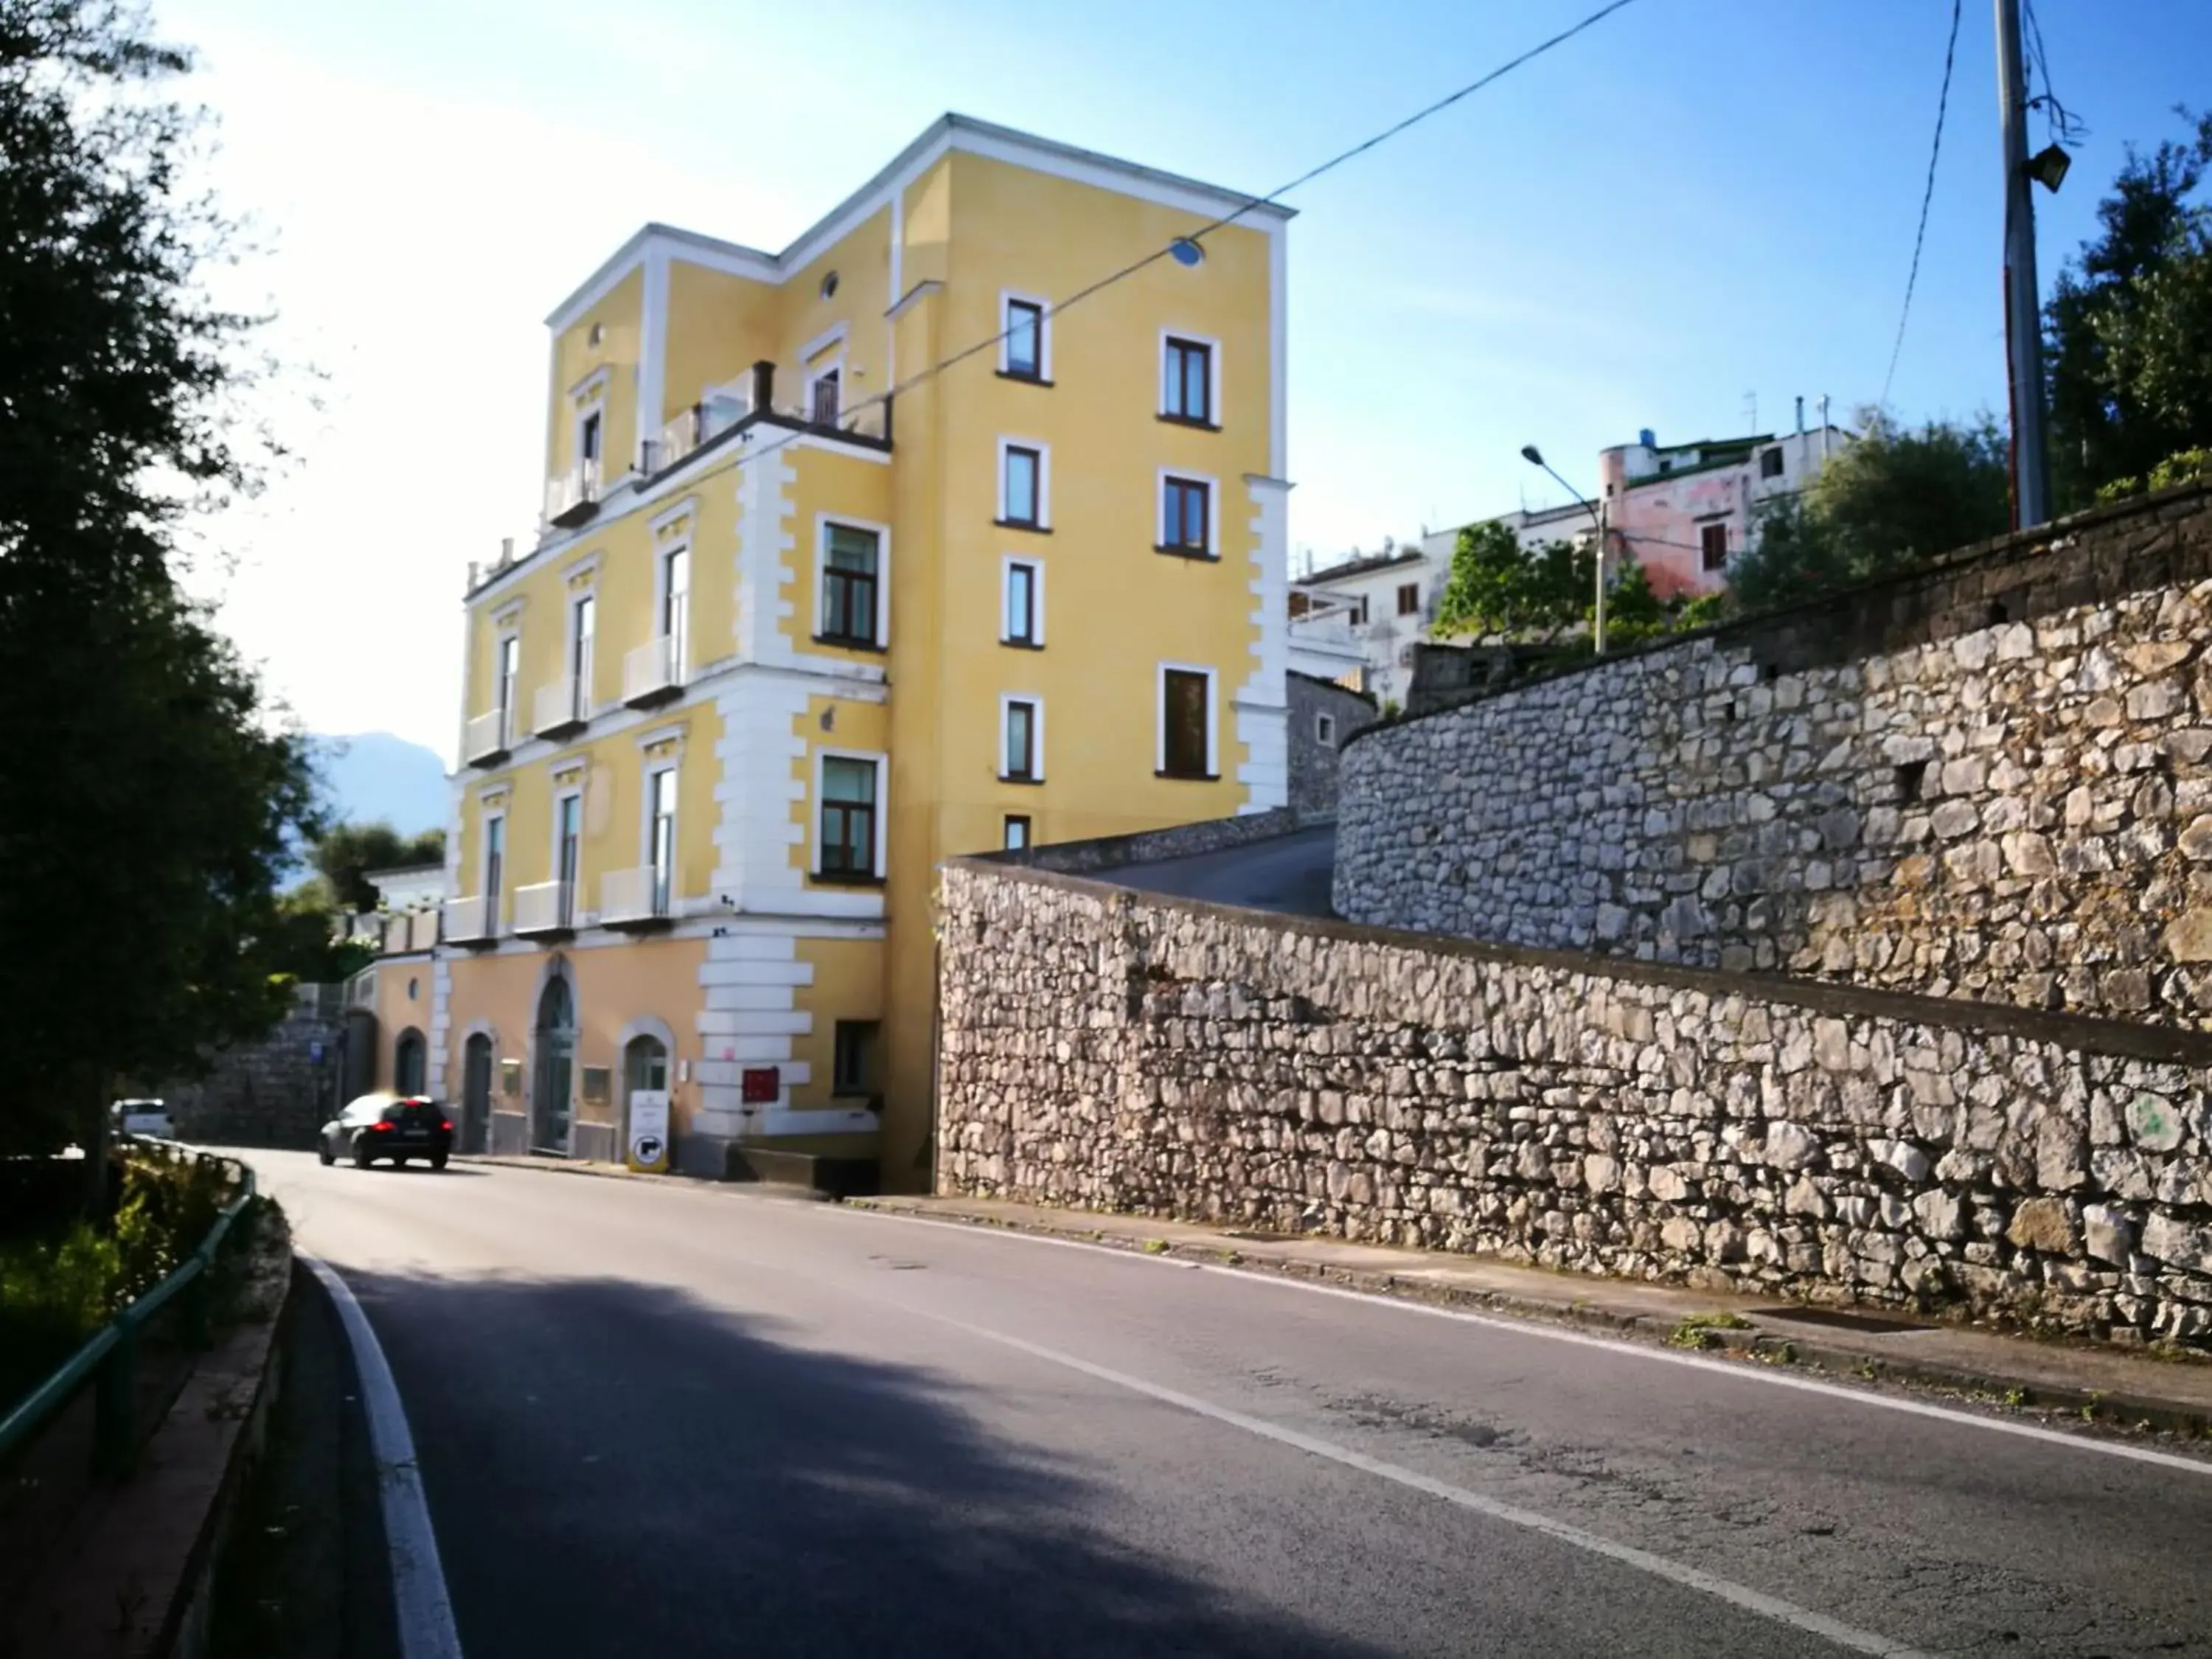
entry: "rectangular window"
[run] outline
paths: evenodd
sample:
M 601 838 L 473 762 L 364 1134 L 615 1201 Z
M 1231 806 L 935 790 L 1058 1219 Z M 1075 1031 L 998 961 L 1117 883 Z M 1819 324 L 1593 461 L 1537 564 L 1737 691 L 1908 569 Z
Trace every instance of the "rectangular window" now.
M 504 874 L 504 815 L 491 815 L 484 819 L 483 891 L 485 904 L 484 927 L 487 935 L 496 933 Z
M 662 917 L 670 914 L 674 869 L 678 771 L 672 767 L 653 773 L 648 782 L 651 813 L 648 829 L 648 860 L 653 874 L 652 885 L 653 915 Z
M 1044 313 L 1042 306 L 1030 301 L 1010 299 L 1006 301 L 1003 372 L 1009 376 L 1039 380 L 1044 380 Z
M 1351 620 L 1353 626 L 1361 627 L 1366 626 L 1370 619 L 1369 601 L 1367 596 L 1359 596 L 1351 601 Z
M 570 793 L 561 796 L 556 806 L 556 878 L 562 884 L 558 897 L 560 906 L 559 926 L 572 926 L 574 888 L 579 876 L 580 837 L 580 795 Z
M 1334 746 L 1336 737 L 1336 728 L 1335 717 L 1324 712 L 1316 716 L 1316 738 L 1323 746 Z
M 1717 572 L 1725 569 L 1728 556 L 1728 532 L 1726 523 L 1711 523 L 1700 526 L 1700 537 L 1703 569 L 1708 572 Z
M 840 1021 L 835 1024 L 833 1058 L 833 1093 L 839 1096 L 873 1095 L 874 1057 L 878 1031 L 877 1021 Z
M 1036 647 L 1042 646 L 1041 570 L 1035 563 L 1011 560 L 1005 565 L 1005 587 L 1002 641 L 1008 643 Z
M 1009 850 L 1025 850 L 1031 844 L 1031 819 L 1027 814 L 1009 814 L 1005 817 L 1003 829 L 1003 847 Z
M 569 671 L 572 682 L 572 718 L 581 720 L 589 717 L 594 703 L 592 688 L 596 624 L 596 598 L 588 594 L 576 599 L 572 609 L 572 634 Z
M 1170 477 L 1164 480 L 1162 550 L 1203 556 L 1210 555 L 1210 486 L 1202 481 Z
M 872 760 L 825 756 L 822 761 L 818 873 L 827 876 L 872 877 L 878 873 L 875 866 L 877 765 Z
M 1170 337 L 1165 342 L 1164 413 L 1170 418 L 1206 425 L 1213 424 L 1211 346 L 1202 343 Z
M 1419 592 L 1418 584 L 1402 584 L 1398 586 L 1396 592 L 1396 613 L 1401 617 L 1418 614 L 1419 607 Z
M 513 743 L 515 729 L 515 708 L 519 668 L 519 636 L 508 634 L 500 639 L 497 648 L 495 705 L 499 716 L 499 743 L 502 748 Z
M 1038 735 L 1038 705 L 1027 699 L 1008 699 L 1002 704 L 1002 777 L 1011 781 L 1037 781 L 1041 780 Z
M 841 371 L 833 368 L 816 377 L 812 381 L 811 404 L 812 422 L 821 425 L 836 425 L 840 411 Z
M 1211 677 L 1203 672 L 1170 668 L 1162 671 L 1162 774 L 1182 778 L 1210 778 Z
M 1003 449 L 1002 465 L 1001 512 L 1004 522 L 1033 529 L 1042 525 L 1042 453 L 1035 448 L 1010 445 Z
M 580 462 L 588 468 L 595 466 L 601 454 L 603 422 L 600 411 L 594 410 L 584 416 L 579 429 L 578 448 Z
M 672 683 L 682 680 L 686 665 L 688 623 L 689 547 L 678 547 L 665 556 L 660 630 L 668 641 L 668 673 Z
M 1783 476 L 1784 470 L 1784 451 L 1780 446 L 1773 446 L 1762 450 L 1760 457 L 1760 471 L 1762 478 L 1774 478 Z
M 825 640 L 871 646 L 878 644 L 878 537 L 873 532 L 834 523 L 827 527 L 824 558 L 822 635 Z

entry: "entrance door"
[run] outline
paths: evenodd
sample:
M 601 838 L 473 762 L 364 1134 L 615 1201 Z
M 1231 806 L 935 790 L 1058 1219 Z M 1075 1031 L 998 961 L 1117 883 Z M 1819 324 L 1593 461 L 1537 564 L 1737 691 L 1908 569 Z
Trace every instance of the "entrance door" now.
M 463 1077 L 463 1110 L 461 1146 L 465 1152 L 482 1152 L 487 1149 L 493 1060 L 493 1044 L 490 1036 L 479 1032 L 469 1037 L 465 1047 Z
M 573 1063 L 577 1034 L 572 995 L 567 979 L 556 976 L 549 981 L 541 997 L 536 1029 L 536 1076 L 532 1103 L 533 1149 L 566 1156 L 569 1149 Z
M 668 1121 L 668 1056 L 666 1048 L 656 1036 L 642 1036 L 634 1038 L 624 1052 L 624 1124 L 622 1150 L 627 1161 L 641 1167 L 665 1167 L 668 1160 L 670 1127 Z

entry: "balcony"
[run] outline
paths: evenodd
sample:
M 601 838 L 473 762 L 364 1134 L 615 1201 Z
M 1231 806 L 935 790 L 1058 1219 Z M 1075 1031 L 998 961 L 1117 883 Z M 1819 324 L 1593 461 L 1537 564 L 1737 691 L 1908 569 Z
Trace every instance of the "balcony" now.
M 671 700 L 682 690 L 684 672 L 682 641 L 678 637 L 663 635 L 625 653 L 623 702 L 629 707 L 642 708 Z
M 674 467 L 751 415 L 754 406 L 748 384 L 717 390 L 670 420 L 656 437 L 645 441 L 640 471 L 648 477 Z
M 596 513 L 600 495 L 600 466 L 597 459 L 587 459 L 547 483 L 544 518 L 549 527 L 571 528 L 588 521 Z
M 495 943 L 499 936 L 497 895 L 462 896 L 447 901 L 443 908 L 444 938 L 450 943 L 481 946 Z
M 644 931 L 667 926 L 671 920 L 671 882 L 666 870 L 649 866 L 605 872 L 602 877 L 601 903 L 598 919 L 602 927 L 617 930 Z
M 592 714 L 587 687 L 574 677 L 565 677 L 539 688 L 535 694 L 533 730 L 538 736 L 551 738 L 561 738 L 583 728 Z
M 511 719 L 507 709 L 500 708 L 471 718 L 465 726 L 463 754 L 466 763 L 478 767 L 494 767 L 507 758 L 512 744 Z
M 511 932 L 518 937 L 562 938 L 574 931 L 574 885 L 569 882 L 556 880 L 516 888 L 514 896 Z

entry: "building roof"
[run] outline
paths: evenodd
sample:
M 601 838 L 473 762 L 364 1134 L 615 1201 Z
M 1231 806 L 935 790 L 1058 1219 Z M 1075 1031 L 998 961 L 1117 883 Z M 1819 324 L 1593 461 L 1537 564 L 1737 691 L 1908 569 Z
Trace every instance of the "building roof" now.
M 1311 586 L 1373 573 L 1406 564 L 1424 562 L 1427 556 L 1417 548 L 1407 548 L 1387 553 L 1354 558 L 1297 579 L 1291 583 L 1293 586 Z
M 778 253 L 657 222 L 647 222 L 546 316 L 547 325 L 557 330 L 567 326 L 641 259 L 648 246 L 657 241 L 690 250 L 720 265 L 766 282 L 778 282 L 807 264 L 875 209 L 891 187 L 918 173 L 947 149 L 1016 161 L 1051 162 L 1071 174 L 1095 173 L 1213 218 L 1247 217 L 1286 222 L 1296 210 L 1257 197 L 951 112 L 934 121 L 881 170 Z

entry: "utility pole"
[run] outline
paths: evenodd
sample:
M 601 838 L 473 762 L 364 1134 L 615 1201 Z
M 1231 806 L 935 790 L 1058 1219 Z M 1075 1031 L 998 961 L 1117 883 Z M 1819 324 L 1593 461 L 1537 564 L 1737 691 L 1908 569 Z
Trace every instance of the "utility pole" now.
M 2005 177 L 2005 317 L 2011 422 L 2014 527 L 2033 527 L 2049 520 L 2049 504 L 2039 327 L 2040 320 L 2031 179 L 2027 165 L 2027 102 L 2019 0 L 1995 0 L 2002 145 Z
M 1607 615 L 1607 536 L 1604 510 L 1599 507 L 1595 514 L 1596 521 L 1595 592 L 1593 626 L 1594 654 L 1601 657 L 1606 652 Z

